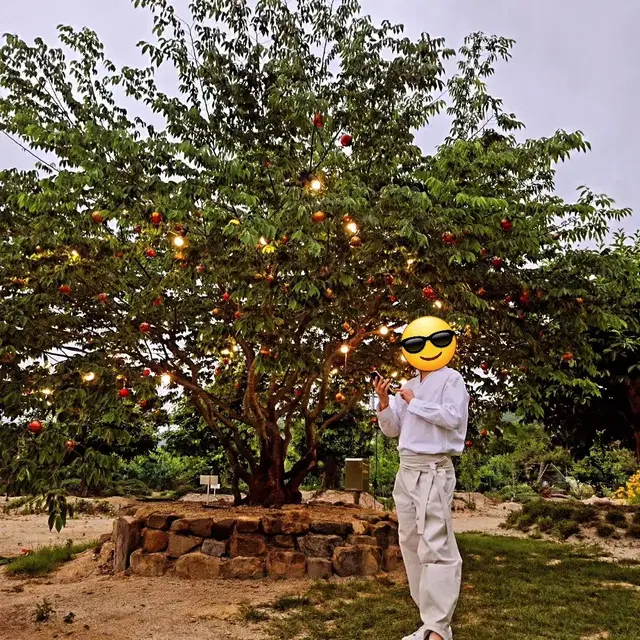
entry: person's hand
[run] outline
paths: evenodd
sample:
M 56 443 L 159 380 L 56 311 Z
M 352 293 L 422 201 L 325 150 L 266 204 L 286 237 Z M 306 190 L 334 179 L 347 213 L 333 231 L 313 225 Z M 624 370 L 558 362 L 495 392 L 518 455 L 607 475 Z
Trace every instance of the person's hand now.
M 374 387 L 375 391 L 378 396 L 379 400 L 379 410 L 381 411 L 385 409 L 389 406 L 389 389 L 391 385 L 391 379 L 384 379 L 381 377 L 377 377 L 374 383 Z
M 415 394 L 414 393 L 411 389 L 407 388 L 402 388 L 397 392 L 398 396 L 399 394 L 407 404 L 414 398 L 415 398 Z

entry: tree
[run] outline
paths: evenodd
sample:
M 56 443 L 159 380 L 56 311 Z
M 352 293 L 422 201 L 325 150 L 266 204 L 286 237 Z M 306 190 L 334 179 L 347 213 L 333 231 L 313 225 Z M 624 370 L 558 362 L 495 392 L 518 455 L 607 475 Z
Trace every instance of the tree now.
M 629 213 L 585 188 L 574 203 L 554 195 L 554 164 L 589 146 L 581 134 L 561 131 L 542 139 L 518 139 L 521 123 L 487 92 L 485 82 L 498 60 L 510 57 L 511 40 L 474 33 L 457 53 L 458 71 L 447 77 L 444 63 L 456 55 L 441 38 L 406 39 L 399 24 L 374 25 L 354 1 L 299 0 L 295 9 L 280 0 L 259 0 L 253 9 L 245 1 L 191 0 L 188 16 L 179 16 L 168 0 L 134 0 L 153 13 L 155 40 L 139 45 L 150 61 L 147 69 L 115 68 L 93 31 L 60 27 L 59 36 L 65 51 L 10 35 L 0 53 L 0 128 L 39 158 L 33 170 L 0 172 L 0 335 L 3 362 L 0 393 L 3 415 L 13 420 L 96 424 L 108 438 L 154 403 L 162 375 L 170 399 L 183 392 L 221 442 L 235 477 L 247 483 L 249 504 L 277 505 L 301 500 L 300 483 L 317 464 L 318 439 L 361 400 L 370 367 L 401 370 L 396 329 L 419 314 L 442 314 L 460 330 L 458 366 L 470 383 L 495 388 L 494 378 L 478 373 L 486 360 L 519 395 L 518 411 L 539 416 L 544 400 L 518 367 L 527 367 L 554 392 L 587 398 L 599 392 L 592 379 L 601 358 L 585 335 L 586 328 L 623 328 L 615 306 L 598 306 L 608 287 L 601 280 L 566 282 L 562 264 L 592 259 L 576 243 L 604 238 L 610 221 Z M 446 110 L 451 120 L 450 136 L 431 155 L 414 145 L 414 133 Z M 306 448 L 289 470 L 284 465 L 295 419 L 304 422 Z M 162 64 L 176 72 L 177 94 L 162 92 L 154 77 Z M 324 411 L 334 401 L 342 408 L 328 417 Z M 38 439 L 40 452 L 54 445 L 45 438 Z M 82 382 L 86 371 L 98 382 Z

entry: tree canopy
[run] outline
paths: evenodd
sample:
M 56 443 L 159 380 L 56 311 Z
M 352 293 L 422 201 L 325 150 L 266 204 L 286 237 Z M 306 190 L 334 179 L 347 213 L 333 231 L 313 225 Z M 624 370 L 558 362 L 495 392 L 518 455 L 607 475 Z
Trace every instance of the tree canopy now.
M 621 238 L 610 248 L 584 249 L 584 242 L 602 243 L 612 221 L 630 213 L 584 186 L 574 202 L 561 199 L 554 191 L 555 164 L 590 148 L 580 132 L 558 131 L 538 140 L 524 137 L 521 124 L 485 87 L 498 61 L 509 59 L 512 40 L 473 33 L 457 53 L 427 33 L 411 41 L 392 23 L 373 24 L 354 0 L 327 3 L 322 0 L 281 1 L 191 0 L 188 15 L 179 15 L 168 0 L 134 0 L 154 16 L 153 38 L 139 44 L 148 61 L 147 68 L 115 68 L 94 31 L 61 26 L 59 48 L 9 35 L 0 52 L 0 131 L 40 157 L 33 170 L 0 171 L 0 409 L 14 429 L 2 428 L 0 439 L 14 450 L 31 440 L 45 457 L 57 446 L 48 431 L 75 437 L 88 423 L 104 440 L 126 437 L 127 424 L 182 392 L 222 443 L 236 479 L 247 482 L 249 503 L 279 504 L 300 499 L 299 485 L 316 464 L 319 437 L 363 398 L 370 368 L 410 375 L 399 354 L 397 329 L 421 314 L 444 316 L 460 332 L 457 365 L 479 398 L 491 399 L 498 389 L 520 414 L 542 417 L 550 397 L 570 397 L 582 402 L 600 393 L 595 379 L 605 356 L 589 337 L 591 331 L 625 333 L 631 325 L 638 298 L 623 307 L 627 281 L 636 278 L 638 245 Z M 419 149 L 413 135 L 438 117 L 450 118 L 450 133 L 435 151 Z M 294 464 L 285 466 L 294 420 L 304 423 L 304 444 Z M 156 77 L 161 66 L 173 70 L 174 93 L 161 89 Z M 11 477 L 29 478 L 24 465 L 13 459 Z M 30 420 L 41 423 L 45 437 L 28 432 Z

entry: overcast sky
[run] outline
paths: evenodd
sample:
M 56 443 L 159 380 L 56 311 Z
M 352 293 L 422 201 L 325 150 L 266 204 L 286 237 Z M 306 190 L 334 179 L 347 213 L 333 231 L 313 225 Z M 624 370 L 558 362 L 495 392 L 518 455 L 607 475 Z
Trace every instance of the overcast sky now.
M 450 47 L 458 47 L 466 34 L 478 30 L 514 38 L 516 42 L 513 61 L 500 65 L 490 84 L 492 92 L 504 99 L 506 110 L 514 112 L 527 126 L 527 136 L 536 137 L 551 135 L 556 129 L 582 130 L 594 148 L 589 154 L 576 156 L 558 171 L 558 193 L 564 197 L 573 199 L 576 187 L 585 183 L 595 191 L 608 193 L 619 205 L 634 208 L 634 215 L 621 224 L 628 233 L 640 229 L 640 128 L 637 124 L 638 98 L 640 91 L 640 2 L 636 0 L 539 0 L 535 2 L 520 0 L 361 0 L 364 12 L 371 14 L 377 22 L 386 19 L 405 24 L 407 36 L 416 36 L 422 31 L 446 38 Z M 147 11 L 134 9 L 131 0 L 0 0 L 0 33 L 13 32 L 28 40 L 40 36 L 51 44 L 55 41 L 57 25 L 88 26 L 96 30 L 105 44 L 107 56 L 117 65 L 140 66 L 141 59 L 134 45 L 140 40 L 150 38 L 150 19 Z M 0 135 L 0 167 L 31 166 L 30 157 Z M 441 141 L 446 132 L 442 124 L 420 133 L 419 141 L 425 149 Z

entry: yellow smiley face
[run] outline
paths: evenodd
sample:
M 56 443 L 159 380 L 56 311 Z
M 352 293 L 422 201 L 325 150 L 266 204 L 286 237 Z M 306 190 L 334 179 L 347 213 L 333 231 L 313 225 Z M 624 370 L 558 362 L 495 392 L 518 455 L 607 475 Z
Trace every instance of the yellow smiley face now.
M 402 335 L 402 352 L 407 361 L 418 370 L 427 371 L 434 371 L 447 365 L 453 357 L 456 347 L 456 339 L 450 324 L 439 318 L 430 316 L 416 319 L 407 326 Z

